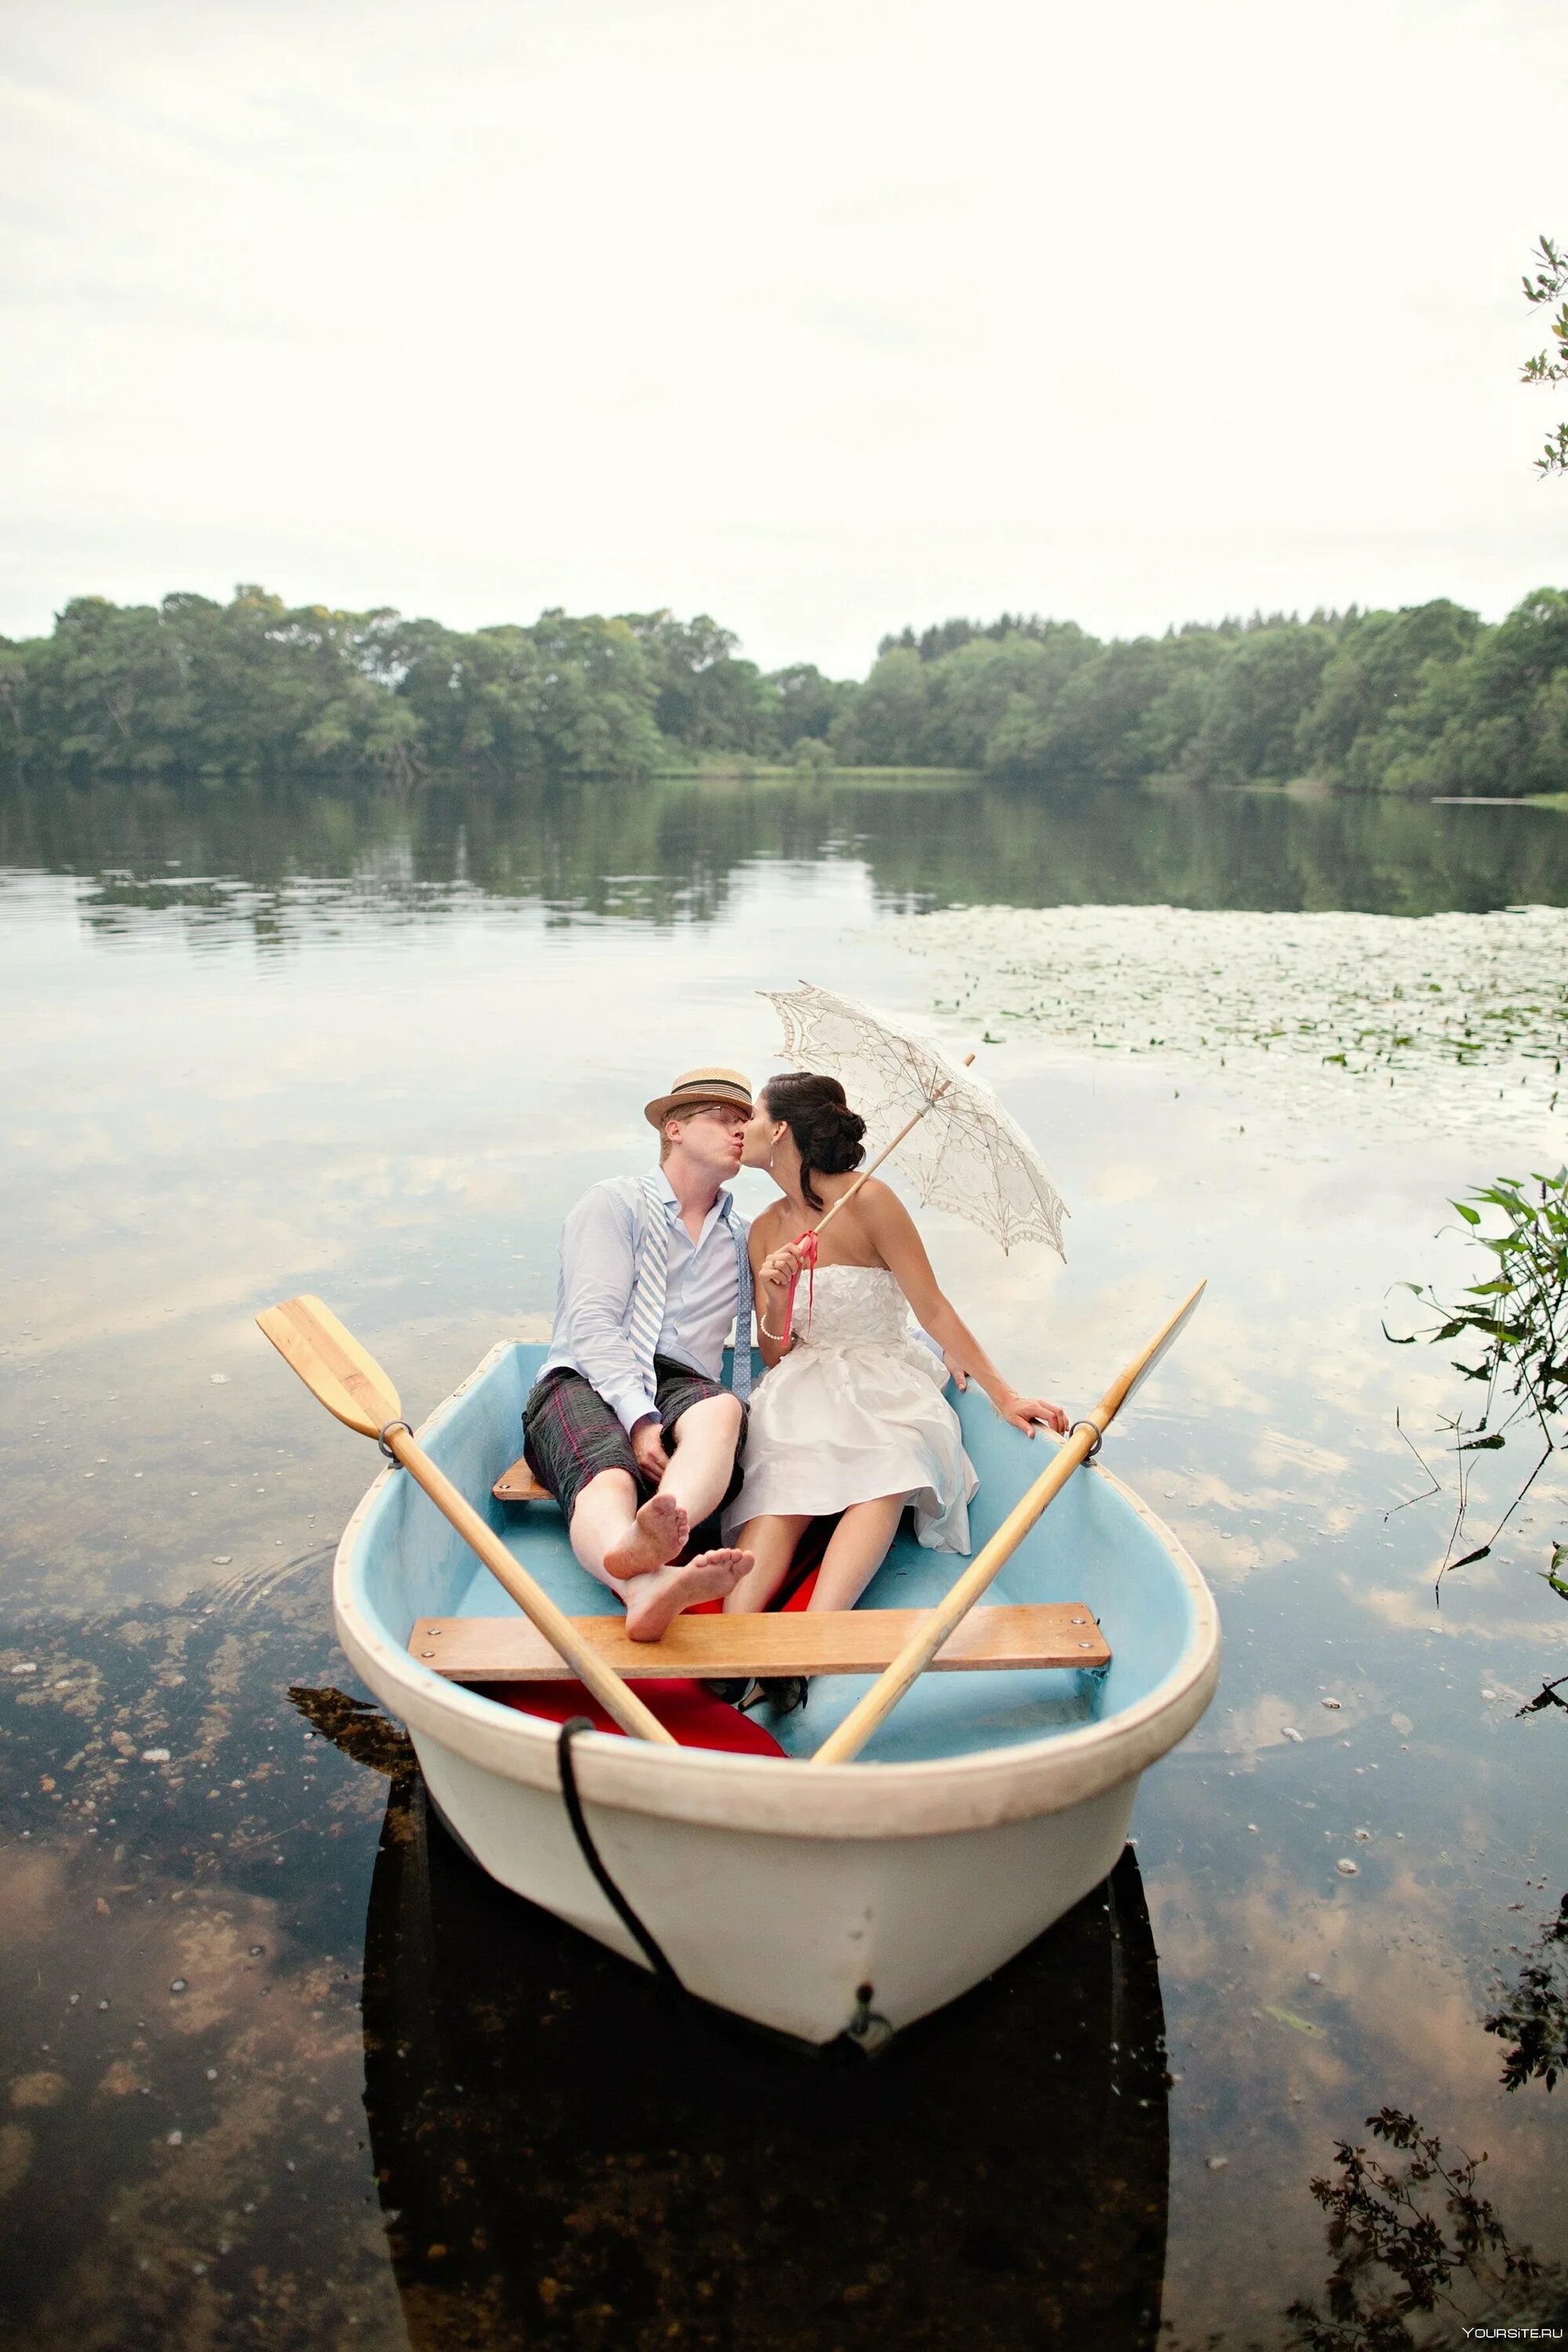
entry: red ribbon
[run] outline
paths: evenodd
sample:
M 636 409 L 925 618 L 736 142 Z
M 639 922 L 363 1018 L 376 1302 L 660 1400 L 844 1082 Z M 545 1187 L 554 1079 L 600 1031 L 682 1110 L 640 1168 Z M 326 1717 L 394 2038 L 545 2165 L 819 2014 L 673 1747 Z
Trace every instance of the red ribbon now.
M 809 1339 L 814 1305 L 815 1274 L 818 1259 L 818 1237 L 816 1229 L 811 1229 L 799 1237 L 794 1245 L 807 1267 L 808 1284 L 808 1308 L 806 1335 Z M 791 1280 L 786 1306 L 785 1338 L 789 1337 L 793 1329 L 793 1311 L 799 1275 Z

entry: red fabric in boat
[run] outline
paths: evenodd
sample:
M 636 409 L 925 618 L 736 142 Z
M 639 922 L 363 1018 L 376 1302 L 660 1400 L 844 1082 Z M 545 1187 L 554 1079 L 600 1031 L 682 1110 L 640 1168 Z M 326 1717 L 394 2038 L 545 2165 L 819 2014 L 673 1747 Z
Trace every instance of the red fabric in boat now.
M 696 1680 L 651 1678 L 632 1677 L 632 1687 L 682 1746 L 745 1754 L 781 1756 L 786 1752 L 766 1729 L 731 1706 L 709 1695 Z M 621 1728 L 574 1678 L 558 1681 L 486 1685 L 484 1695 L 506 1706 L 561 1724 L 579 1715 L 590 1718 L 595 1728 L 622 1736 Z M 806 1609 L 818 1572 L 813 1570 L 784 1606 L 789 1612 Z M 719 1600 L 697 1604 L 687 1613 L 717 1613 L 722 1606 Z
M 629 1685 L 681 1746 L 743 1754 L 780 1757 L 785 1752 L 769 1732 L 731 1705 L 711 1696 L 695 1680 L 635 1677 Z M 589 1717 L 595 1729 L 623 1736 L 621 1728 L 576 1680 L 484 1685 L 484 1695 L 515 1709 L 560 1724 L 577 1717 Z

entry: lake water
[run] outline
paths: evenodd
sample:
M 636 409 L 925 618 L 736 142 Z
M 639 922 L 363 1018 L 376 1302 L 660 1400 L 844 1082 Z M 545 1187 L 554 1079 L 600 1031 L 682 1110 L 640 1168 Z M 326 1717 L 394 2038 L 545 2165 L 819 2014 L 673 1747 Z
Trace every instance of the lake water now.
M 1559 1165 L 1568 821 L 1550 811 L 1231 795 L 1037 799 L 994 788 L 755 782 L 396 802 L 144 790 L 0 796 L 0 1046 L 8 1307 L 0 1355 L 7 1531 L 1 1670 L 1 2326 L 32 2346 L 963 2347 L 1299 2343 L 1331 2306 L 1330 2217 L 1312 2189 L 1385 2105 L 1473 2158 L 1506 2242 L 1456 2274 L 1415 2339 L 1458 2343 L 1465 2320 L 1561 2316 L 1568 2272 L 1568 2084 L 1502 2084 L 1510 2041 L 1485 2024 L 1534 1968 L 1545 2034 L 1563 2035 L 1564 1947 L 1539 1940 L 1568 1882 L 1562 1713 L 1519 1710 L 1568 1660 L 1568 1612 L 1540 1578 L 1565 1494 L 1545 1475 L 1489 1559 L 1432 1590 L 1453 1514 L 1448 1350 L 1388 1347 L 1400 1282 L 1481 1278 L 1445 1202 L 1472 1184 Z M 1220 1696 L 1197 1733 L 1147 1779 L 1116 1877 L 1001 1977 L 868 2066 L 793 2058 L 681 2011 L 627 1966 L 481 1883 L 426 1818 L 402 1738 L 366 1706 L 331 1636 L 328 1563 L 375 1456 L 310 1402 L 253 1327 L 261 1305 L 318 1290 L 388 1369 L 416 1422 L 502 1336 L 543 1334 L 561 1215 L 587 1181 L 646 1158 L 640 1102 L 695 1060 L 776 1066 L 775 990 L 805 976 L 883 1005 L 968 1050 L 1038 1144 L 1070 1210 L 1067 1265 L 923 1217 L 942 1280 L 1009 1373 L 1079 1410 L 1200 1276 L 1205 1307 L 1112 1440 L 1114 1462 L 1187 1543 L 1218 1594 L 1227 1646 Z M 1355 2287 L 1364 2311 L 1397 2284 L 1373 2270 Z M 1546 2274 L 1495 2284 L 1526 2246 Z

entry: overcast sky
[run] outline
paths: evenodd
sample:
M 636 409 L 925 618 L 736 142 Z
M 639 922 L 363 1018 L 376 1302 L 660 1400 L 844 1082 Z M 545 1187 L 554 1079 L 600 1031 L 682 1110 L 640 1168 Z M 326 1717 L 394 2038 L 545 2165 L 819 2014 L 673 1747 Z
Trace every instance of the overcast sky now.
M 1568 584 L 1568 484 L 1540 482 L 1530 462 L 1568 401 L 1518 384 L 1520 362 L 1546 338 L 1519 280 L 1542 229 L 1568 238 L 1568 5 L 1553 0 L 5 0 L 0 32 L 0 632 L 32 634 L 73 593 L 135 600 L 257 580 L 293 601 L 394 605 L 468 625 L 568 608 L 710 610 L 768 667 L 801 657 L 856 674 L 889 627 L 1021 606 L 1124 634 L 1231 612 L 1456 595 L 1494 615 L 1542 581 Z

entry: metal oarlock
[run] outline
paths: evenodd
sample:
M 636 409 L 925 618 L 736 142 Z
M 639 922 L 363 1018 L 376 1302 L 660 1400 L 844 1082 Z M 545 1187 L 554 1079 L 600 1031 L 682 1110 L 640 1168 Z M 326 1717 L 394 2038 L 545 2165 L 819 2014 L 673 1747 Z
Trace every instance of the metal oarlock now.
M 377 1440 L 380 1451 L 388 1461 L 395 1463 L 398 1459 L 387 1442 L 389 1433 L 399 1430 L 411 1437 L 414 1433 L 411 1426 L 405 1418 L 394 1418 L 384 1424 L 379 1432 Z
M 1104 1438 L 1104 1432 L 1092 1418 L 1085 1417 L 1071 1423 L 1068 1433 L 1069 1438 L 1081 1427 L 1090 1427 L 1096 1431 L 1095 1441 L 1084 1457 L 1086 1461 L 1092 1462 L 1100 1451 Z

